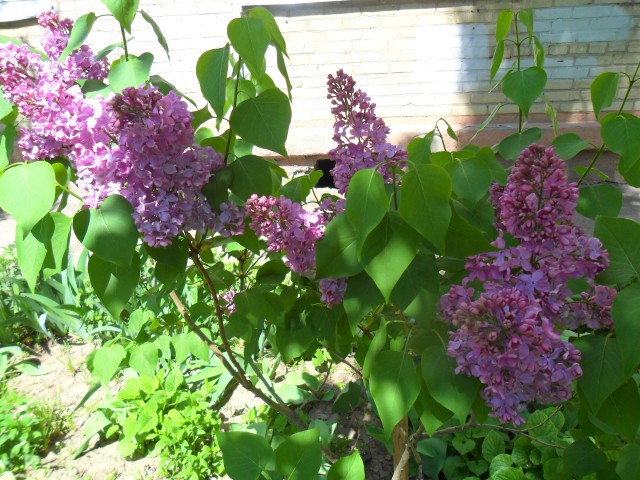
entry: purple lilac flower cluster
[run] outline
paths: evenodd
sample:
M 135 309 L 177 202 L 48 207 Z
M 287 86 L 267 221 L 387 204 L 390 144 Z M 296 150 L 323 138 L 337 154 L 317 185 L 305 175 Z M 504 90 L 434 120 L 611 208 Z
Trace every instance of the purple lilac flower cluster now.
M 346 200 L 343 198 L 338 198 L 331 196 L 324 196 L 320 201 L 317 210 L 322 214 L 325 224 L 327 224 L 337 215 L 345 211 Z
M 222 204 L 220 215 L 216 216 L 200 192 L 212 173 L 224 166 L 222 156 L 210 148 L 195 146 L 191 112 L 174 92 L 164 95 L 152 87 L 127 88 L 120 94 L 87 100 L 76 82 L 80 79 L 104 80 L 109 72 L 106 59 L 98 60 L 85 44 L 60 62 L 61 54 L 67 46 L 73 23 L 50 11 L 38 16 L 39 23 L 47 30 L 42 45 L 50 60 L 44 61 L 26 47 L 10 44 L 0 47 L 0 79 L 6 96 L 31 123 L 30 129 L 22 129 L 20 143 L 25 159 L 36 160 L 67 156 L 77 169 L 77 182 L 89 207 L 97 207 L 108 195 L 121 194 L 134 206 L 133 218 L 146 243 L 153 246 L 166 246 L 183 229 L 202 231 L 216 228 L 226 235 L 233 235 L 242 229 L 244 216 L 234 204 Z
M 243 207 L 239 207 L 234 201 L 229 200 L 220 204 L 219 207 L 220 212 L 216 215 L 213 227 L 213 229 L 226 238 L 236 235 L 240 235 L 244 232 L 245 224 L 244 225 L 245 216 Z
M 328 75 L 328 97 L 331 101 L 332 106 L 331 111 L 335 118 L 333 139 L 339 145 L 329 152 L 330 159 L 336 162 L 331 172 L 333 176 L 335 185 L 340 193 L 345 194 L 351 178 L 358 170 L 380 166 L 379 170 L 387 183 L 391 183 L 393 179 L 393 169 L 402 167 L 403 162 L 407 157 L 407 153 L 399 147 L 385 142 L 389 131 L 384 121 L 375 115 L 375 105 L 367 95 L 360 90 L 355 90 L 355 80 L 340 69 L 335 76 Z
M 234 303 L 234 299 L 238 292 L 234 289 L 230 289 L 220 294 L 220 298 L 222 301 L 225 315 L 229 316 L 236 312 L 236 307 Z
M 559 403 L 570 398 L 572 380 L 581 375 L 579 351 L 571 344 L 561 339 L 555 328 L 577 328 L 583 325 L 592 328 L 612 328 L 611 305 L 616 292 L 607 286 L 595 285 L 594 276 L 608 267 L 608 256 L 598 239 L 586 236 L 583 231 L 572 223 L 578 192 L 576 184 L 568 181 L 565 164 L 550 148 L 534 145 L 521 152 L 504 188 L 494 186 L 490 197 L 497 211 L 496 225 L 499 235 L 494 244 L 499 250 L 468 257 L 466 264 L 467 275 L 461 285 L 454 285 L 441 301 L 442 316 L 456 329 L 451 333 L 448 354 L 457 360 L 457 372 L 477 377 L 487 386 L 482 393 L 496 418 L 517 425 L 525 422 L 519 414 L 529 402 L 536 400 L 549 404 Z M 576 299 L 567 282 L 572 279 L 584 279 L 592 291 L 583 293 Z M 471 284 L 482 283 L 483 291 L 477 295 Z M 506 246 L 506 236 L 512 237 L 514 246 Z
M 319 281 L 319 288 L 321 295 L 321 300 L 330 308 L 343 302 L 347 287 L 347 281 L 346 277 L 339 277 L 337 278 L 324 278 Z
M 85 100 L 80 88 L 75 82 L 80 79 L 104 80 L 108 73 L 108 62 L 104 59 L 98 61 L 86 44 L 76 50 L 63 60 L 59 61 L 61 53 L 65 49 L 73 23 L 67 19 L 60 19 L 56 13 L 50 11 L 41 14 L 37 20 L 46 30 L 42 45 L 50 60 L 44 62 L 39 55 L 30 51 L 26 45 L 17 46 L 9 42 L 0 46 L 0 83 L 3 87 L 4 97 L 16 105 L 19 111 L 31 124 L 31 128 L 21 130 L 19 145 L 25 158 L 29 160 L 47 159 L 62 155 L 68 155 L 82 126 L 77 120 L 77 113 L 83 109 Z
M 250 228 L 259 235 L 266 239 L 269 251 L 285 252 L 284 263 L 293 271 L 300 274 L 315 275 L 315 254 L 317 241 L 321 239 L 324 233 L 324 227 L 335 215 L 343 210 L 344 202 L 340 200 L 334 201 L 328 197 L 324 199 L 315 211 L 306 211 L 300 203 L 294 202 L 283 196 L 276 198 L 272 196 L 258 196 L 254 194 L 245 203 L 244 210 L 250 221 Z M 331 278 L 319 280 L 321 300 L 331 307 L 342 302 L 346 288 L 346 278 Z
M 114 193 L 122 194 L 134 206 L 133 218 L 146 243 L 153 246 L 165 246 L 184 229 L 203 231 L 233 220 L 230 214 L 233 208 L 227 204 L 220 218 L 216 217 L 200 191 L 208 181 L 211 174 L 222 167 L 224 162 L 222 156 L 209 147 L 194 146 L 194 132 L 191 124 L 192 116 L 185 103 L 173 92 L 163 96 L 155 87 L 131 87 L 112 97 L 102 106 L 99 102 L 94 109 L 87 111 L 86 127 L 71 156 L 77 167 L 78 185 L 87 192 L 86 199 L 89 206 L 96 206 L 107 196 Z

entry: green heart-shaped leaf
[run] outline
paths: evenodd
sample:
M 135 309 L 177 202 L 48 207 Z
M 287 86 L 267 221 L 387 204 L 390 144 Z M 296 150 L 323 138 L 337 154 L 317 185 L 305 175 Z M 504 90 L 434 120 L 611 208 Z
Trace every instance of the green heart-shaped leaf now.
M 134 292 L 140 279 L 140 266 L 138 257 L 134 256 L 130 266 L 121 266 L 105 261 L 97 255 L 92 255 L 88 264 L 88 271 L 91 284 L 96 294 L 107 309 L 115 318 L 118 318 Z
M 503 92 L 508 98 L 519 106 L 525 116 L 528 116 L 529 110 L 538 97 L 541 95 L 547 82 L 547 74 L 542 68 L 534 66 L 520 71 L 513 71 L 507 74 L 502 85 Z
M 75 235 L 87 249 L 99 256 L 104 260 L 122 266 L 130 265 L 138 240 L 138 232 L 131 215 L 133 210 L 130 204 L 123 196 L 113 195 L 106 198 L 97 209 L 82 210 L 75 215 L 73 225 Z
M 0 207 L 14 217 L 24 234 L 28 233 L 34 225 L 44 217 L 50 211 L 55 199 L 55 171 L 49 163 L 41 161 L 31 163 L 19 164 L 5 170 L 0 177 Z
M 288 96 L 275 87 L 260 93 L 257 97 L 248 99 L 237 106 L 232 112 L 230 118 L 231 128 L 243 139 L 252 144 L 287 156 L 285 145 L 292 116 L 291 107 Z

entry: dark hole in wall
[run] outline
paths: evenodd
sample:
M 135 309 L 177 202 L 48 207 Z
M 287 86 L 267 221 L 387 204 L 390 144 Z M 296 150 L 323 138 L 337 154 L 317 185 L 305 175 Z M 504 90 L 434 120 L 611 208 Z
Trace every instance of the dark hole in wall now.
M 335 161 L 327 159 L 316 160 L 314 167 L 314 170 L 319 170 L 323 172 L 323 175 L 315 186 L 322 188 L 336 188 L 334 184 L 333 178 L 331 174 L 331 170 L 335 167 Z

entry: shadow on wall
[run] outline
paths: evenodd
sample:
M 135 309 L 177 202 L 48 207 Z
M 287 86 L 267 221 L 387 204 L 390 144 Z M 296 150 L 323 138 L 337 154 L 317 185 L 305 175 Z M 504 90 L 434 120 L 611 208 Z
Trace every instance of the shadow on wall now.
M 44 11 L 52 9 L 55 6 L 51 0 L 0 0 L 0 28 L 20 28 L 34 25 L 37 23 L 36 18 L 38 14 Z

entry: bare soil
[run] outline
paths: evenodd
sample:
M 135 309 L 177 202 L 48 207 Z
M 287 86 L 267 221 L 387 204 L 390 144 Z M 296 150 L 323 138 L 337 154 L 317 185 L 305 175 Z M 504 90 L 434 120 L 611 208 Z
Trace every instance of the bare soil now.
M 57 442 L 56 451 L 49 453 L 42 461 L 42 468 L 28 473 L 27 478 L 34 480 L 148 480 L 159 478 L 156 473 L 160 459 L 147 457 L 132 461 L 123 459 L 116 451 L 117 443 L 98 445 L 96 437 L 85 454 L 73 461 L 72 456 L 84 440 L 84 422 L 103 396 L 103 392 L 96 392 L 89 402 L 75 412 L 74 411 L 89 389 L 88 383 L 91 377 L 85 365 L 86 358 L 95 347 L 93 344 L 71 343 L 64 344 L 51 343 L 45 347 L 39 347 L 37 358 L 44 369 L 51 372 L 40 376 L 21 375 L 8 381 L 10 388 L 29 397 L 49 402 L 58 402 L 71 416 L 73 427 L 68 434 Z

